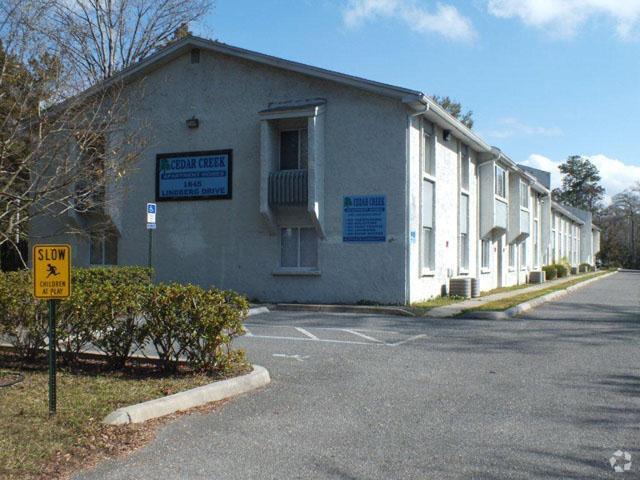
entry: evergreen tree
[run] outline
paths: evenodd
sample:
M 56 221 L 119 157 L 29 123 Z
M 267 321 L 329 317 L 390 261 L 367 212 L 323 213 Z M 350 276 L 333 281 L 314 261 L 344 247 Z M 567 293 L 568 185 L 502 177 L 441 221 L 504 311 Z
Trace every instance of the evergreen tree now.
M 447 96 L 432 95 L 432 99 L 455 118 L 459 120 L 466 126 L 470 129 L 474 126 L 473 111 L 470 110 L 463 114 L 462 111 L 462 107 L 461 103 L 456 101 Z
M 598 169 L 588 158 L 575 155 L 568 157 L 566 162 L 560 165 L 559 169 L 563 175 L 561 187 L 554 189 L 552 194 L 555 201 L 596 213 L 601 209 L 605 190 L 600 184 L 601 179 Z

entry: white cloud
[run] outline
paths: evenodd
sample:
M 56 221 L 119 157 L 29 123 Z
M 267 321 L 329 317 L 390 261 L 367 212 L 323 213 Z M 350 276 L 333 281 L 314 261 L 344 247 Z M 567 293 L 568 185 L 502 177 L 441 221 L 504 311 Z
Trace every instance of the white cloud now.
M 619 160 L 608 157 L 602 154 L 595 155 L 584 155 L 597 167 L 602 178 L 601 183 L 606 188 L 606 202 L 609 203 L 611 197 L 640 181 L 640 166 L 626 164 Z M 522 163 L 532 167 L 551 172 L 551 188 L 560 187 L 562 176 L 558 168 L 563 161 L 555 161 L 539 154 L 534 154 Z
M 640 23 L 640 0 L 488 0 L 487 6 L 490 13 L 495 16 L 502 18 L 518 18 L 526 25 L 545 30 L 554 36 L 563 37 L 571 37 L 577 34 L 580 28 L 588 21 L 594 21 L 605 20 L 613 23 L 618 37 L 628 40 L 636 36 L 637 28 Z
M 514 118 L 505 118 L 500 120 L 499 121 L 499 128 L 488 132 L 487 136 L 499 139 L 509 138 L 518 135 L 532 135 L 552 137 L 563 135 L 563 131 L 558 127 L 550 127 L 534 126 L 528 125 Z
M 347 6 L 343 13 L 343 21 L 348 27 L 355 28 L 366 22 L 387 19 L 400 20 L 415 32 L 423 34 L 438 34 L 450 40 L 468 42 L 472 41 L 478 36 L 470 20 L 459 12 L 457 8 L 448 4 L 438 3 L 430 10 L 424 7 L 423 2 L 416 0 L 348 0 Z

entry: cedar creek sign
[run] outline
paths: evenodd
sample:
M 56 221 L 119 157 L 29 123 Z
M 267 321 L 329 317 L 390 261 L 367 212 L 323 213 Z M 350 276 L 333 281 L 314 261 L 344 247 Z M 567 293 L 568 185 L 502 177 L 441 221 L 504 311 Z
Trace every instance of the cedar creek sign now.
M 232 184 L 232 150 L 215 150 L 211 151 L 159 154 L 156 158 L 156 201 L 210 200 L 215 199 L 230 199 Z

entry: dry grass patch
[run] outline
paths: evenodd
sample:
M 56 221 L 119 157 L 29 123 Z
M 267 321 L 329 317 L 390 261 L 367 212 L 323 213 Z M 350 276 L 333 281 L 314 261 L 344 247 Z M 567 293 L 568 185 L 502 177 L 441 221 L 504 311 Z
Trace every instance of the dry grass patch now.
M 0 388 L 0 478 L 12 479 L 39 478 L 62 478 L 74 471 L 94 464 L 102 459 L 124 454 L 146 443 L 152 438 L 155 428 L 162 420 L 127 426 L 105 426 L 100 421 L 110 412 L 121 407 L 161 397 L 206 384 L 221 378 L 202 374 L 184 372 L 171 376 L 159 376 L 151 366 L 120 372 L 90 371 L 72 372 L 63 370 L 58 372 L 58 401 L 57 416 L 50 418 L 48 414 L 48 374 L 43 367 L 20 370 L 7 361 L 1 363 L 6 373 L 20 371 L 24 376 L 24 380 L 12 386 Z M 224 376 L 224 378 L 247 372 L 249 368 L 243 365 L 242 370 Z

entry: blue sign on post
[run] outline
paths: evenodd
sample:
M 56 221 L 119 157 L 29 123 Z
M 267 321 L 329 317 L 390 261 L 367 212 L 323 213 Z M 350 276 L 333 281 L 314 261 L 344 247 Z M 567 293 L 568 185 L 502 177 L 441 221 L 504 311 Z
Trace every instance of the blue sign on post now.
M 345 196 L 343 202 L 343 242 L 386 242 L 386 198 L 383 194 L 374 196 Z
M 232 183 L 232 150 L 219 150 L 215 151 L 157 154 L 156 167 L 156 201 L 206 200 L 211 199 L 230 199 Z

